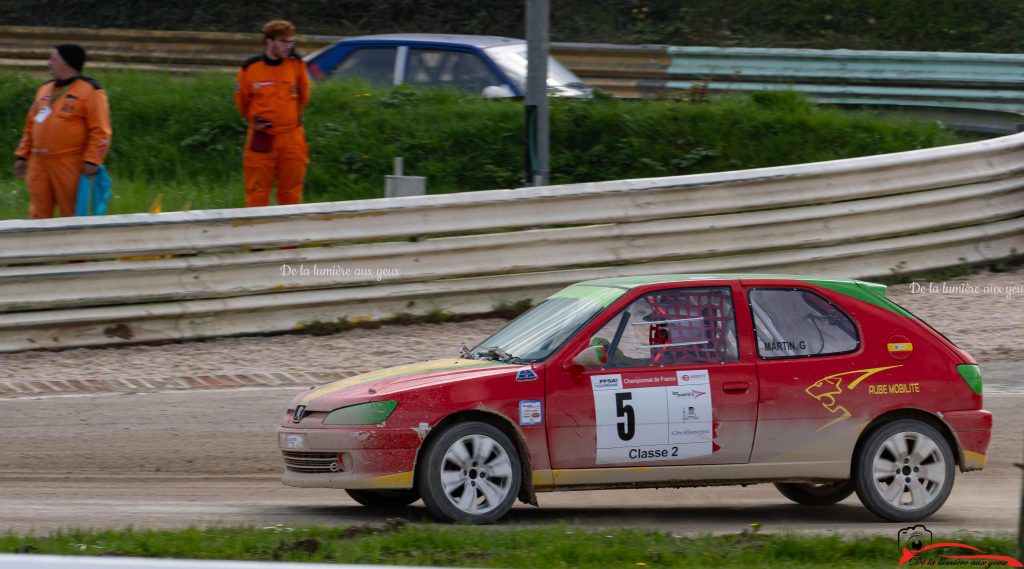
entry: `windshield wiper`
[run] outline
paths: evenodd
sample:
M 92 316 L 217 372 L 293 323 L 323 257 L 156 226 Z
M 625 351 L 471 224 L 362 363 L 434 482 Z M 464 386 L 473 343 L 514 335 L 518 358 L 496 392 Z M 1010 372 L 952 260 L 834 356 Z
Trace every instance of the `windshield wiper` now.
M 474 354 L 499 361 L 508 362 L 515 358 L 513 356 L 497 346 L 491 346 L 478 349 Z
M 465 342 L 460 344 L 459 353 L 460 357 L 464 359 L 475 359 L 470 349 L 466 346 Z

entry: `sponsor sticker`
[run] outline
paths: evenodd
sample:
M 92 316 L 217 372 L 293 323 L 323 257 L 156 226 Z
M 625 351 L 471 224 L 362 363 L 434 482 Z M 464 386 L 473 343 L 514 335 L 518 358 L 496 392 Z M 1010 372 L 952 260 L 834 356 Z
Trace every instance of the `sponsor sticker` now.
M 534 380 L 538 378 L 537 374 L 531 368 L 527 367 L 528 368 L 523 368 L 518 371 L 516 377 L 516 381 L 530 381 Z
M 521 426 L 539 425 L 543 423 L 542 400 L 521 400 L 519 403 L 519 422 Z
M 886 345 L 888 354 L 893 358 L 899 360 L 905 360 L 913 355 L 914 347 L 912 342 L 904 336 L 900 335 L 893 335 L 887 339 Z
M 605 374 L 603 375 L 595 375 L 591 376 L 592 384 L 594 391 L 609 390 L 614 390 L 621 389 L 621 380 L 622 376 L 619 374 Z
M 677 373 L 678 385 L 691 384 L 701 384 L 708 385 L 710 382 L 710 376 L 708 370 L 690 370 L 686 371 L 678 371 Z
M 597 437 L 595 463 L 600 464 L 616 464 L 657 461 L 675 461 L 712 454 L 714 433 L 709 370 L 688 370 L 661 374 L 651 373 L 595 375 L 591 377 L 594 390 Z
M 816 430 L 821 431 L 850 418 L 853 414 L 839 401 L 844 392 L 854 390 L 862 382 L 880 372 L 901 367 L 897 365 L 841 372 L 824 377 L 804 389 L 807 394 L 820 402 L 823 408 L 835 417 Z

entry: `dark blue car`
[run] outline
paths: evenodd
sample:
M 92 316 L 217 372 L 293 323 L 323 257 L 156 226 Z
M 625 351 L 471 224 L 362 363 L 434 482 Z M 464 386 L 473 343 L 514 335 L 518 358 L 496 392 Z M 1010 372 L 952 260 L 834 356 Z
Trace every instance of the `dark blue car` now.
M 305 57 L 310 73 L 314 79 L 335 79 L 360 78 L 375 86 L 385 87 L 401 84 L 447 87 L 488 97 L 524 97 L 527 65 L 527 44 L 523 40 L 491 36 L 424 34 L 386 34 L 343 39 Z M 549 58 L 547 83 L 550 95 L 573 97 L 591 97 L 593 91 L 554 58 Z

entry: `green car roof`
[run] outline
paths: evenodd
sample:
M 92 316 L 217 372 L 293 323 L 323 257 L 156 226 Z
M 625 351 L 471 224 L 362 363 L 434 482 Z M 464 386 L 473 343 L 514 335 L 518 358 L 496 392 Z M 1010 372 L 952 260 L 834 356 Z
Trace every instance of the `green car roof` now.
M 617 277 L 589 280 L 572 285 L 554 294 L 551 298 L 567 297 L 589 300 L 606 307 L 631 289 L 640 286 L 653 284 L 701 280 L 733 280 L 780 279 L 801 281 L 821 287 L 874 305 L 909 318 L 913 318 L 912 314 L 885 297 L 886 285 L 850 279 L 788 275 L 762 274 L 664 274 L 626 277 Z

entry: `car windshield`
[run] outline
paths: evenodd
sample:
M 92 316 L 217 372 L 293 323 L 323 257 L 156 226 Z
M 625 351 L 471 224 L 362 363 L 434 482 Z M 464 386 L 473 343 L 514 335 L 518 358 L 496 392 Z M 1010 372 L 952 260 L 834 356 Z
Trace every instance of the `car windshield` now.
M 521 91 L 525 91 L 526 87 L 527 63 L 527 44 L 520 44 L 502 45 L 489 47 L 485 49 L 492 58 L 516 84 Z M 548 59 L 548 79 L 547 83 L 549 87 L 568 86 L 575 87 L 583 85 L 582 80 L 552 57 Z
M 512 321 L 482 342 L 470 352 L 470 356 L 476 359 L 492 359 L 520 363 L 544 360 L 554 352 L 588 322 L 603 310 L 603 306 L 591 300 L 576 298 L 558 297 L 547 299 Z

